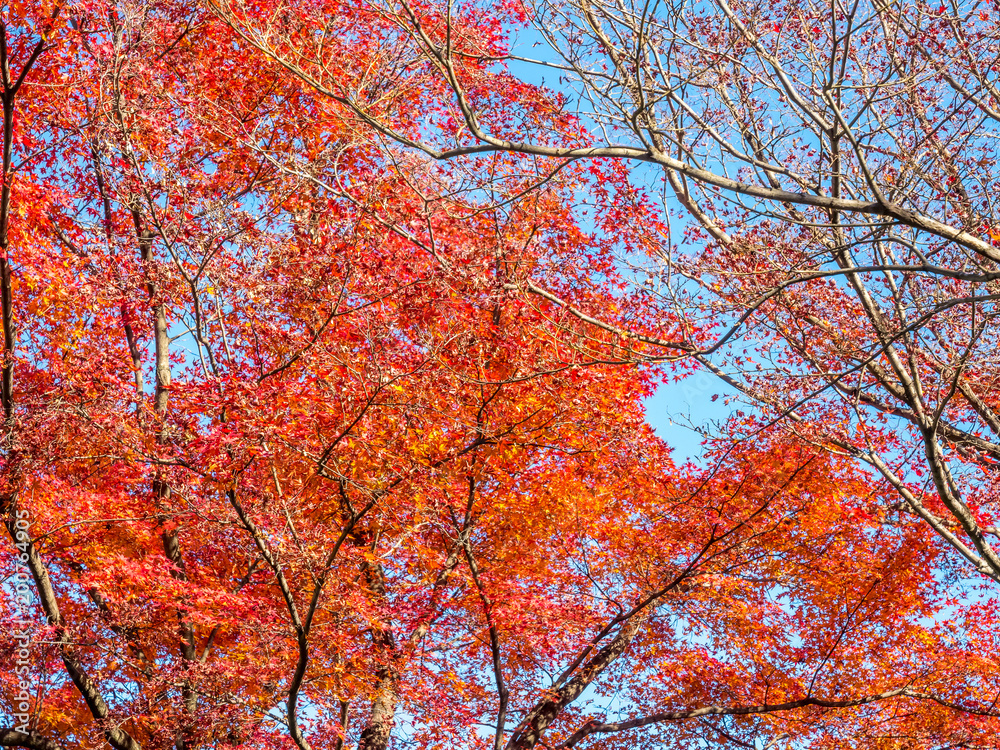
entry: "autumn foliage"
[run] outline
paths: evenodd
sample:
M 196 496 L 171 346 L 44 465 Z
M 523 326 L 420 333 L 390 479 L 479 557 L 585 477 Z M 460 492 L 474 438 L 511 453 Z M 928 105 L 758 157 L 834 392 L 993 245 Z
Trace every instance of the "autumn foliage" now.
M 2 474 L 0 745 L 25 748 L 266 749 L 782 747 L 944 748 L 996 746 L 998 632 L 988 544 L 973 537 L 988 525 L 993 482 L 987 447 L 951 436 L 983 488 L 973 529 L 925 476 L 941 474 L 926 423 L 888 424 L 907 407 L 860 395 L 867 377 L 892 396 L 892 354 L 872 355 L 852 323 L 866 308 L 819 275 L 786 295 L 773 293 L 818 243 L 812 218 L 775 228 L 711 195 L 666 204 L 646 175 L 629 168 L 641 155 L 597 143 L 598 117 L 568 107 L 571 89 L 553 90 L 520 75 L 510 52 L 547 10 L 514 3 L 452 5 L 315 2 L 100 2 L 6 3 L 0 33 L 4 142 L 0 226 Z M 738 372 L 749 406 L 706 443 L 703 462 L 677 465 L 646 420 L 642 401 L 660 386 L 712 365 L 713 350 Z M 843 404 L 809 400 L 830 373 L 851 370 L 842 393 L 879 411 L 873 423 Z M 955 389 L 991 415 L 995 370 L 984 358 Z M 910 368 L 941 388 L 957 370 L 912 355 Z M 969 412 L 941 407 L 934 422 L 973 434 Z M 648 284 L 651 267 L 683 279 L 670 291 Z M 968 322 L 953 304 L 941 348 Z M 965 297 L 979 280 L 952 278 L 951 298 Z M 750 331 L 741 352 L 727 330 L 736 320 Z M 695 249 L 672 265 L 678 230 Z M 629 69 L 597 35 L 612 70 Z M 705 37 L 722 42 L 706 8 Z M 586 20 L 589 4 L 561 11 Z

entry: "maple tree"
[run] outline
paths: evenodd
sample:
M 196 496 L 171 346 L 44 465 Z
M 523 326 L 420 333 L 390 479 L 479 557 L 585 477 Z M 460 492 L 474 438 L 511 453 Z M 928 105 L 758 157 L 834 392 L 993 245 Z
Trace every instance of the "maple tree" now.
M 976 68 L 949 63 L 941 35 L 977 33 L 983 50 L 992 27 L 921 8 L 912 13 L 933 28 L 893 58 L 860 20 L 876 92 L 828 87 L 825 103 L 851 126 L 822 128 L 823 108 L 801 96 L 745 18 L 795 47 L 795 63 L 822 72 L 823 28 L 832 28 L 845 81 L 856 56 L 838 34 L 858 16 L 796 6 L 631 15 L 615 6 L 427 5 L 322 2 L 196 5 L 159 1 L 7 4 L 0 35 L 4 144 L 0 223 L 4 433 L 0 503 L 6 526 L 0 745 L 18 747 L 201 748 L 571 747 L 990 746 L 997 729 L 996 608 L 990 589 L 955 561 L 955 547 L 990 579 L 991 443 L 969 409 L 991 425 L 990 298 L 975 286 L 991 283 L 989 214 L 972 198 L 934 191 L 963 180 L 990 133 L 976 122 L 930 166 L 903 135 L 876 128 L 869 148 L 844 101 L 882 118 L 884 100 L 911 116 L 929 95 L 908 64 L 970 91 Z M 710 446 L 707 467 L 677 466 L 644 419 L 642 401 L 663 377 L 701 363 L 723 373 L 760 407 Z M 565 55 L 564 70 L 610 107 L 605 115 L 572 111 L 568 96 L 518 79 L 510 67 L 511 29 L 535 23 Z M 698 250 L 682 256 L 672 244 L 671 222 L 622 159 L 663 165 Z M 897 190 L 916 183 L 901 208 L 857 197 L 890 175 Z M 731 180 L 714 167 L 743 158 L 764 183 Z M 640 146 L 594 143 L 595 117 L 618 136 L 631 133 Z M 796 12 L 821 31 L 781 37 Z M 941 111 L 990 106 L 965 93 Z M 768 121 L 762 113 L 781 106 L 809 116 Z M 694 109 L 681 97 L 685 85 L 710 94 Z M 884 260 L 890 242 L 923 259 Z M 654 62 L 625 63 L 625 40 Z M 772 203 L 733 204 L 719 188 Z M 655 44 L 671 50 L 670 66 L 655 62 Z M 887 482 L 858 467 L 865 458 Z M 912 461 L 915 438 L 928 460 Z
M 218 10 L 249 44 L 389 138 L 433 159 L 474 161 L 477 156 L 505 151 L 563 164 L 585 158 L 617 159 L 659 167 L 667 212 L 680 215 L 680 226 L 668 237 L 663 222 L 648 225 L 660 259 L 630 259 L 662 313 L 639 316 L 632 331 L 662 359 L 697 358 L 770 416 L 788 416 L 810 440 L 834 445 L 866 463 L 898 490 L 901 507 L 926 521 L 981 574 L 996 579 L 1000 564 L 989 538 L 994 527 L 988 487 L 997 456 L 991 328 L 999 234 L 993 208 L 996 122 L 994 72 L 999 52 L 994 8 L 984 3 L 925 5 L 778 3 L 765 7 L 721 1 L 709 5 L 548 2 L 525 5 L 522 11 L 551 56 L 530 60 L 515 50 L 490 51 L 462 39 L 450 7 L 366 4 L 408 38 L 408 65 L 423 74 L 426 95 L 445 113 L 436 119 L 437 130 L 399 126 L 383 117 L 370 91 L 330 74 L 324 50 L 305 41 L 315 19 L 304 15 L 299 38 L 230 2 Z M 510 73 L 489 68 L 495 58 L 557 70 L 567 90 L 547 94 L 543 108 L 555 119 L 514 117 L 492 91 L 510 84 Z M 545 287 L 528 279 L 521 288 L 545 297 Z M 965 477 L 977 500 L 964 501 Z M 914 449 L 922 466 L 911 469 Z

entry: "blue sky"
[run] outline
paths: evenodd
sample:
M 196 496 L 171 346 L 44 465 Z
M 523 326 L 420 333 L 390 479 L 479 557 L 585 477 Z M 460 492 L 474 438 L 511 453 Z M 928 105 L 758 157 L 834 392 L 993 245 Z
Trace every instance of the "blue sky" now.
M 687 460 L 697 460 L 701 454 L 702 437 L 696 428 L 711 427 L 713 423 L 724 421 L 733 412 L 734 404 L 725 405 L 723 396 L 732 396 L 736 393 L 721 380 L 707 372 L 698 372 L 681 381 L 661 384 L 656 393 L 645 401 L 646 419 L 660 437 L 664 439 L 671 448 L 674 461 L 679 464 Z M 713 401 L 714 394 L 720 397 Z

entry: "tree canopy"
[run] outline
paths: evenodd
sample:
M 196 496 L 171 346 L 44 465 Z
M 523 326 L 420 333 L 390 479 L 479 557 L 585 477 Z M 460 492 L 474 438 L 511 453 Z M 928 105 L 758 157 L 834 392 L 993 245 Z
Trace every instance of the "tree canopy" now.
M 993 4 L 743 2 L 303 0 L 6 2 L 0 21 L 0 102 L 4 119 L 0 195 L 0 404 L 0 508 L 7 534 L 0 548 L 0 747 L 231 750 L 744 748 L 988 748 L 1000 729 L 997 607 L 1000 390 L 995 321 L 1000 273 L 1000 218 L 995 211 L 1000 30 Z M 703 461 L 678 464 L 645 418 L 644 398 L 696 372 L 710 372 L 729 392 L 733 417 L 705 438 Z

